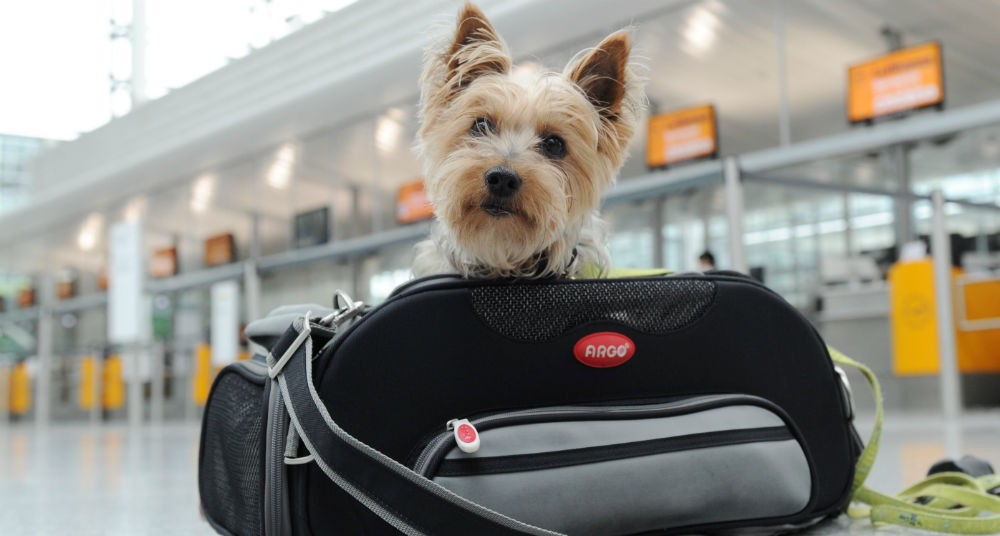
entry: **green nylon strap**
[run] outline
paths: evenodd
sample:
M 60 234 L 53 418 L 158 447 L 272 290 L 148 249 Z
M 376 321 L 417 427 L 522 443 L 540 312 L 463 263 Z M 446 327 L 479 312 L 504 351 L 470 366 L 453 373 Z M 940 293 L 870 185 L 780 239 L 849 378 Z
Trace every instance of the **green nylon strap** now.
M 630 278 L 660 276 L 669 275 L 673 271 L 662 269 L 624 268 L 611 268 L 609 272 L 603 275 L 603 278 L 613 279 L 620 278 Z M 602 274 L 599 268 L 594 265 L 586 264 L 575 277 L 579 279 L 598 279 L 602 278 Z
M 883 399 L 880 386 L 874 372 L 866 366 L 852 359 L 834 348 L 828 346 L 829 353 L 833 361 L 837 364 L 854 368 L 861 372 L 872 388 L 876 409 L 875 423 L 871 437 L 862 452 L 857 463 L 854 480 L 852 487 L 852 494 L 856 495 L 858 491 L 863 485 L 874 463 L 880 443 L 883 420 Z
M 872 387 L 876 408 L 876 419 L 871 437 L 858 460 L 852 490 L 852 500 L 867 506 L 852 506 L 847 513 L 852 517 L 870 517 L 873 523 L 889 523 L 924 530 L 957 534 L 1000 534 L 1000 500 L 986 491 L 1000 484 L 1000 475 L 990 475 L 977 478 L 961 473 L 948 472 L 935 474 L 894 496 L 883 494 L 863 485 L 874 463 L 880 442 L 883 419 L 883 402 L 881 390 L 876 377 L 870 369 L 833 348 L 828 347 L 832 360 L 839 365 L 849 366 L 859 370 Z

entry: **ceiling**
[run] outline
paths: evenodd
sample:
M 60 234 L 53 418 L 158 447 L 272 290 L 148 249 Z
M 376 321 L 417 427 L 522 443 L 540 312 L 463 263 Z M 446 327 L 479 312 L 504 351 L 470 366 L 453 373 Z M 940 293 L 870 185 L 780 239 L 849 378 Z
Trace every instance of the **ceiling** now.
M 880 29 L 887 25 L 901 32 L 904 46 L 937 39 L 944 47 L 947 108 L 1000 99 L 1000 35 L 994 27 L 1000 19 L 1000 1 L 943 2 L 939 0 L 698 0 L 661 3 L 635 2 L 633 12 L 622 2 L 607 23 L 595 23 L 591 13 L 583 33 L 561 32 L 556 43 L 534 34 L 518 37 L 515 57 L 559 69 L 580 49 L 595 44 L 599 38 L 630 19 L 636 31 L 636 57 L 647 67 L 647 92 L 651 107 L 662 111 L 702 103 L 715 103 L 719 119 L 721 154 L 738 154 L 780 144 L 778 120 L 781 100 L 779 53 L 784 55 L 792 143 L 850 130 L 843 111 L 846 67 L 888 50 Z M 338 122 L 296 131 L 278 122 L 267 123 L 268 132 L 245 131 L 245 138 L 285 139 L 294 155 L 294 168 L 289 184 L 276 188 L 268 178 L 283 144 L 245 145 L 234 158 L 198 160 L 198 172 L 175 172 L 146 193 L 81 200 L 80 214 L 6 246 L 0 257 L 0 270 L 26 272 L 70 264 L 86 269 L 103 262 L 100 246 L 84 253 L 78 246 L 78 234 L 89 214 L 98 214 L 104 225 L 121 218 L 129 203 L 144 202 L 151 245 L 179 241 L 196 250 L 205 236 L 232 229 L 240 240 L 249 240 L 251 214 L 258 213 L 265 254 L 286 247 L 294 213 L 321 205 L 332 206 L 335 236 L 349 236 L 392 224 L 392 216 L 374 217 L 373 209 L 391 206 L 395 187 L 420 175 L 420 165 L 410 148 L 415 130 L 415 79 L 402 79 L 385 78 L 385 84 L 398 84 L 395 100 L 376 113 L 340 114 Z M 994 129 L 982 129 L 915 150 L 913 168 L 915 175 L 937 175 L 978 167 L 996 167 L 1000 145 Z M 528 6 L 517 13 L 537 15 L 534 25 L 573 26 L 581 4 L 565 0 L 554 2 L 520 2 Z M 860 156 L 809 165 L 796 171 L 821 180 L 835 180 L 869 165 L 870 157 Z M 191 208 L 194 185 L 200 180 L 212 181 L 210 208 L 202 213 Z M 641 132 L 622 178 L 645 174 Z M 500 34 L 513 34 L 523 20 L 508 16 L 496 19 Z M 448 20 L 456 7 L 440 1 L 434 18 Z M 388 141 L 379 136 L 385 121 L 396 125 Z M 500 9 L 498 1 L 487 4 L 487 15 Z M 883 174 L 885 166 L 875 165 L 874 174 Z M 602 9 L 592 1 L 586 9 Z

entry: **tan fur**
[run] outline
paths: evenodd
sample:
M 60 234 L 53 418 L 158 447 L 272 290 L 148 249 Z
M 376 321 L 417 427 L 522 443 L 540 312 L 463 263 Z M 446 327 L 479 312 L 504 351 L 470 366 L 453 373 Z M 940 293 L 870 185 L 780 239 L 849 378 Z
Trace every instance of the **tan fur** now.
M 627 32 L 612 33 L 593 49 L 581 52 L 561 73 L 548 72 L 516 80 L 511 74 L 511 58 L 506 46 L 481 11 L 467 3 L 459 16 L 455 36 L 428 51 L 421 83 L 421 125 L 418 135 L 418 148 L 424 161 L 427 190 L 438 222 L 430 240 L 418 244 L 413 270 L 417 276 L 440 272 L 456 272 L 466 277 L 526 277 L 571 276 L 588 264 L 605 271 L 609 265 L 602 224 L 596 213 L 602 193 L 611 186 L 626 157 L 628 143 L 634 133 L 642 99 L 638 80 L 628 62 L 631 41 Z M 510 201 L 514 214 L 502 217 L 490 216 L 481 206 L 489 196 L 483 174 L 497 166 L 504 166 L 518 173 L 524 184 Z M 548 157 L 539 149 L 542 138 L 554 134 L 563 138 L 568 153 L 561 160 Z M 496 126 L 494 134 L 473 137 L 469 129 L 478 117 L 488 117 Z

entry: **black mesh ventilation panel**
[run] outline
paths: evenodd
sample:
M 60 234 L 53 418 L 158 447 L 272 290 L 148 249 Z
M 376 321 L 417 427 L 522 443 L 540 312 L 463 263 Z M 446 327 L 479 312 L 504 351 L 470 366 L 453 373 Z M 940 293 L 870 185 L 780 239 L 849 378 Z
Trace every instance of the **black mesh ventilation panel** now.
M 253 536 L 262 534 L 263 466 L 264 403 L 263 385 L 252 382 L 237 373 L 229 373 L 222 376 L 214 387 L 206 411 L 199 483 L 202 504 L 210 520 L 234 534 Z
M 661 334 L 683 328 L 701 317 L 714 301 L 715 283 L 706 280 L 665 278 L 657 281 L 639 280 L 603 281 L 599 284 L 575 283 L 481 287 L 472 289 L 472 303 L 479 317 L 495 331 L 516 340 L 526 342 L 543 342 L 556 337 L 575 326 L 594 321 L 614 321 L 636 330 L 652 334 Z

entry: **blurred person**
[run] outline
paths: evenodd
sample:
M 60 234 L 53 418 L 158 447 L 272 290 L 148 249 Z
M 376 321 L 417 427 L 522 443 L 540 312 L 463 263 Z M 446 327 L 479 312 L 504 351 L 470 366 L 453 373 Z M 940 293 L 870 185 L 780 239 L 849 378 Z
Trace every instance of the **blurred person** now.
M 710 251 L 706 250 L 699 257 L 699 270 L 703 272 L 711 271 L 716 270 L 715 257 Z

